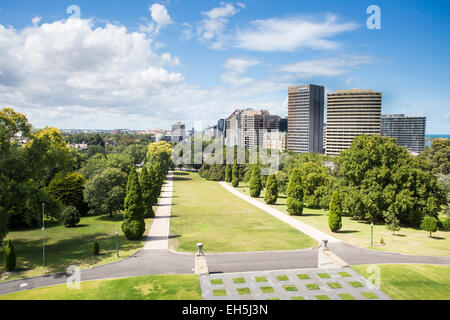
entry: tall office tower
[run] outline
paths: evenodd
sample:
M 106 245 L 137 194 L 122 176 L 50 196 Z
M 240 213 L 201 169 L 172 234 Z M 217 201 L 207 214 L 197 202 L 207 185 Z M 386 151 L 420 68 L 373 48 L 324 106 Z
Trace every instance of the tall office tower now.
M 339 155 L 341 151 L 348 149 L 356 136 L 365 135 L 381 135 L 381 122 L 382 92 L 374 92 L 370 89 L 351 89 L 349 90 L 338 90 L 334 93 L 327 94 L 327 112 L 326 151 L 326 155 Z
M 226 119 L 225 126 L 225 135 L 226 137 L 225 142 L 226 146 L 240 146 L 241 140 L 241 115 L 244 111 L 245 110 L 237 109 Z
M 298 153 L 308 153 L 310 152 L 323 153 L 323 134 L 324 112 L 324 87 L 315 85 L 289 86 L 288 119 L 288 150 Z
M 172 126 L 172 136 L 171 141 L 174 142 L 178 142 L 183 140 L 186 136 L 185 125 L 180 122 L 177 123 L 173 125 Z
M 381 119 L 381 135 L 391 137 L 396 139 L 399 146 L 406 147 L 410 152 L 419 153 L 424 149 L 425 145 L 426 119 L 425 117 L 416 117 L 406 116 L 402 114 L 394 114 L 392 115 L 383 115 Z
M 282 132 L 287 132 L 288 130 L 288 118 L 280 118 L 279 125 L 279 131 Z

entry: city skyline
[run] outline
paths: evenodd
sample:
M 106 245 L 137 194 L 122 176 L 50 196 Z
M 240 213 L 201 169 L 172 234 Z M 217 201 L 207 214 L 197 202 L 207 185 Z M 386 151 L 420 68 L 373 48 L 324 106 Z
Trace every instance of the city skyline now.
M 359 88 L 383 92 L 383 114 L 402 114 L 427 117 L 427 134 L 448 134 L 450 125 L 449 94 L 447 89 L 449 62 L 446 56 L 450 45 L 444 39 L 449 30 L 444 21 L 450 5 L 444 1 L 429 3 L 415 1 L 391 3 L 383 0 L 376 3 L 381 9 L 381 30 L 370 30 L 366 26 L 368 4 L 355 1 L 309 3 L 256 1 L 197 1 L 188 6 L 178 1 L 136 1 L 124 7 L 121 1 L 91 3 L 87 1 L 49 3 L 45 2 L 3 1 L 0 7 L 0 48 L 9 48 L 0 52 L 0 105 L 25 113 L 36 127 L 54 126 L 62 129 L 167 128 L 179 121 L 189 123 L 200 119 L 207 127 L 239 108 L 267 109 L 271 114 L 287 117 L 287 86 L 311 83 L 324 86 L 326 94 L 337 90 Z M 81 19 L 67 18 L 77 14 L 77 10 L 66 11 L 70 5 L 79 6 Z M 396 19 L 401 15 L 409 19 Z

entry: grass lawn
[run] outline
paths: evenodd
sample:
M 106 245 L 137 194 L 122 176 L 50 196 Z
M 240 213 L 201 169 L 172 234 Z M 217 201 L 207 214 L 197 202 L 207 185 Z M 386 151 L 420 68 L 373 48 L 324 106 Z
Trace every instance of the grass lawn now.
M 446 231 L 439 231 L 433 234 L 433 238 L 429 238 L 427 232 L 418 228 L 402 227 L 395 237 L 383 224 L 376 224 L 374 227 L 374 249 L 383 251 L 398 252 L 409 254 L 444 256 L 450 256 L 450 232 Z M 359 247 L 366 248 L 370 248 L 371 229 L 370 224 L 365 221 L 353 220 L 349 217 L 343 217 L 343 228 L 337 233 L 333 233 L 329 230 L 328 223 L 328 211 L 324 210 L 304 208 L 303 215 L 295 218 L 339 239 Z M 286 197 L 281 196 L 272 207 L 287 214 L 286 201 Z M 247 195 L 249 195 L 249 189 L 246 183 L 242 183 L 237 189 Z M 264 203 L 264 190 L 258 200 Z M 379 244 L 382 237 L 385 244 Z
M 205 252 L 229 252 L 304 249 L 317 246 L 317 242 L 304 234 L 230 193 L 216 182 L 204 180 L 196 173 L 174 172 L 174 193 L 170 231 L 170 247 L 176 251 L 185 252 L 197 252 L 196 243 L 203 242 Z
M 71 265 L 76 265 L 83 269 L 95 265 L 117 261 L 116 255 L 115 230 L 119 230 L 120 260 L 134 253 L 144 245 L 144 241 L 130 241 L 126 239 L 121 230 L 123 220 L 121 214 L 111 218 L 107 216 L 99 216 L 83 217 L 78 225 L 73 228 L 66 228 L 62 225 L 55 222 L 47 222 L 45 232 L 46 242 L 45 246 L 46 260 L 46 267 L 42 266 L 42 230 L 38 228 L 9 232 L 7 238 L 14 241 L 17 259 L 17 271 L 6 275 L 1 267 L 0 281 L 10 280 L 64 271 Z M 100 256 L 93 256 L 93 247 L 95 239 L 100 243 Z M 0 252 L 0 264 L 3 268 L 4 253 Z M 146 219 L 147 231 L 150 227 L 151 219 Z
M 146 276 L 121 279 L 107 280 L 101 280 L 82 282 L 80 290 L 74 289 L 70 290 L 64 285 L 36 289 L 0 296 L 0 300 L 202 300 L 201 291 L 198 275 L 158 275 L 156 276 Z
M 379 265 L 381 272 L 381 290 L 395 300 L 450 300 L 450 266 L 424 265 Z M 367 278 L 371 275 L 366 272 L 368 266 L 353 266 L 352 268 Z

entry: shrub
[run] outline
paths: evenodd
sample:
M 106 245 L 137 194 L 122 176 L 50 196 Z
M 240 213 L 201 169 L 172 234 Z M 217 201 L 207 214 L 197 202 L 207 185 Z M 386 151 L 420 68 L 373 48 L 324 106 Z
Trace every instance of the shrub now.
M 250 196 L 254 198 L 258 198 L 260 195 L 262 190 L 262 186 L 260 172 L 260 167 L 257 165 L 255 165 L 252 171 L 252 175 L 251 176 L 249 185 L 250 189 Z
M 276 179 L 275 175 L 271 175 L 267 178 L 266 185 L 266 189 L 264 199 L 267 204 L 275 204 L 277 200 L 278 196 L 277 182 Z
M 329 227 L 332 232 L 336 232 L 340 230 L 342 227 L 342 206 L 339 193 L 336 190 L 331 197 L 330 206 L 329 205 L 330 210 L 328 219 Z
M 15 249 L 13 243 L 11 239 L 9 239 L 5 248 L 4 253 L 4 267 L 5 271 L 10 272 L 14 270 L 16 266 L 16 258 Z
M 98 256 L 100 253 L 100 247 L 98 241 L 95 241 L 94 244 L 94 255 Z
M 68 206 L 63 210 L 62 215 L 62 219 L 65 227 L 73 227 L 79 223 L 80 221 L 80 214 L 78 210 L 73 206 Z
M 437 230 L 437 219 L 433 218 L 435 217 L 427 216 L 422 221 L 421 226 L 420 224 L 421 229 L 426 230 L 424 231 L 429 231 L 430 233 L 429 237 L 432 237 L 432 232 L 436 232 Z
M 385 243 L 383 238 L 380 239 L 380 244 L 384 245 Z
M 233 177 L 232 172 L 232 166 L 228 164 L 227 166 L 226 164 L 225 175 L 225 181 L 228 182 L 232 182 Z
M 122 230 L 128 240 L 137 240 L 141 239 L 143 234 L 145 231 L 145 222 L 141 220 L 128 220 L 123 222 L 122 226 Z
M 302 215 L 303 211 L 303 189 L 302 189 L 300 173 L 298 169 L 294 169 L 291 175 L 287 189 L 287 210 L 290 215 Z
M 237 186 L 238 188 L 240 180 L 239 173 L 239 168 L 237 164 L 234 164 L 232 170 L 232 186 L 236 188 Z

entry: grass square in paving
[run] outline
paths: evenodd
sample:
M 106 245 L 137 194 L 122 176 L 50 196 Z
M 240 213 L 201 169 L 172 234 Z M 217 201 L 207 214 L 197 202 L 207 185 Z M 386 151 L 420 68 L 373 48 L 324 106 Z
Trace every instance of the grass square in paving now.
M 357 281 L 353 281 L 349 282 L 350 285 L 355 288 L 364 287 L 364 286 L 361 282 Z
M 306 284 L 307 289 L 312 290 L 318 290 L 321 288 L 316 284 Z
M 242 295 L 245 294 L 249 294 L 251 293 L 249 288 L 237 288 L 237 292 Z
M 305 298 L 301 296 L 295 296 L 290 298 L 292 299 L 290 300 L 305 300 Z
M 287 291 L 298 291 L 298 289 L 293 285 L 283 285 L 283 288 Z
M 355 300 L 355 298 L 350 294 L 344 293 L 346 294 L 339 294 L 339 297 L 343 300 Z
M 246 283 L 245 278 L 234 278 L 233 281 L 235 284 L 241 284 Z
M 213 290 L 214 296 L 226 296 L 226 290 L 224 289 L 216 289 L 218 290 Z
M 319 300 L 330 300 L 330 298 L 326 295 L 318 295 L 314 297 L 318 298 L 316 299 Z
M 261 291 L 264 293 L 273 293 L 274 291 L 273 287 L 267 286 L 262 286 L 264 287 L 260 287 Z
M 258 282 L 268 282 L 267 278 L 263 276 L 259 276 L 261 277 L 255 277 L 255 281 Z
M 302 280 L 306 280 L 311 278 L 306 274 L 297 274 L 298 279 Z
M 268 298 L 267 300 L 269 301 L 270 300 L 280 300 L 280 298 Z
M 339 289 L 343 287 L 337 282 L 328 282 L 327 284 L 330 288 L 335 289 Z
M 212 285 L 223 285 L 223 280 L 221 279 L 212 279 L 210 280 L 211 284 Z
M 327 273 L 317 273 L 317 277 L 318 275 L 319 277 L 324 279 L 327 278 L 331 278 L 331 276 Z
M 339 272 L 338 274 L 343 277 L 352 277 L 352 275 L 350 273 L 346 272 Z
M 371 292 L 363 292 L 361 293 L 365 298 L 370 299 L 378 299 L 379 297 L 373 293 Z
M 280 275 L 276 277 L 278 278 L 277 279 L 280 281 L 289 281 L 289 278 L 285 275 Z

